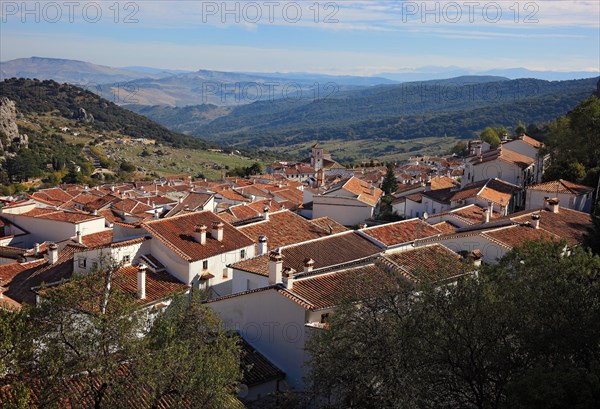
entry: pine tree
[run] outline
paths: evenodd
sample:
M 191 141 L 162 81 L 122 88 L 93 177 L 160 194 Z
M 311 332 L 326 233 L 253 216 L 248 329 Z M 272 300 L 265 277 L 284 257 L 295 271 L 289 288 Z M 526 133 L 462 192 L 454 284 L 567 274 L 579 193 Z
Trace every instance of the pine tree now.
M 396 191 L 398 186 L 396 178 L 394 172 L 394 168 L 393 164 L 388 164 L 386 174 L 382 183 L 381 188 L 386 195 L 390 195 Z

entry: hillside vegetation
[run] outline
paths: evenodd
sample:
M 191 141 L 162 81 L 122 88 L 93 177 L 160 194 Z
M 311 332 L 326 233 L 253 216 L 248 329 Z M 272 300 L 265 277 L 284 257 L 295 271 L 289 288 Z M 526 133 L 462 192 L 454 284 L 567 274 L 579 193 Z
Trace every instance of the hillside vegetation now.
M 0 83 L 0 94 L 16 102 L 18 110 L 23 114 L 38 113 L 51 113 L 56 116 L 80 120 L 84 122 L 89 129 L 98 132 L 116 132 L 120 134 L 136 138 L 149 138 L 178 147 L 205 148 L 209 145 L 201 139 L 189 137 L 172 131 L 160 125 L 145 117 L 125 109 L 90 92 L 69 84 L 60 84 L 51 80 L 40 81 L 35 79 L 11 78 Z M 87 118 L 81 110 L 85 111 Z
M 265 101 L 227 109 L 209 105 L 180 108 L 130 106 L 130 108 L 180 132 L 225 144 L 242 147 L 268 147 L 293 145 L 312 141 L 388 139 L 394 141 L 430 137 L 472 138 L 487 126 L 513 126 L 521 121 L 527 124 L 546 122 L 565 114 L 579 102 L 591 94 L 598 79 L 589 79 L 553 82 L 531 79 L 505 80 L 489 77 L 487 82 L 469 82 L 462 79 L 378 86 L 360 90 L 340 92 L 329 98 Z

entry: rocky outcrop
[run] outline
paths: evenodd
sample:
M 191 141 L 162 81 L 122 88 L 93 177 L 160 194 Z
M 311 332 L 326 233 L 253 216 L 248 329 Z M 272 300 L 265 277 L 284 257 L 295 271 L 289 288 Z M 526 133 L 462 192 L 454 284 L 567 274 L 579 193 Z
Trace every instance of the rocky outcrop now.
M 94 118 L 92 114 L 87 112 L 84 108 L 79 108 L 79 110 L 74 114 L 75 119 L 82 120 L 82 121 L 90 123 L 90 122 L 94 122 Z
M 17 117 L 17 112 L 15 102 L 5 97 L 0 97 L 0 152 L 2 152 L 11 145 L 16 145 L 20 147 L 25 147 L 28 143 L 28 139 L 27 135 L 20 135 L 16 121 Z

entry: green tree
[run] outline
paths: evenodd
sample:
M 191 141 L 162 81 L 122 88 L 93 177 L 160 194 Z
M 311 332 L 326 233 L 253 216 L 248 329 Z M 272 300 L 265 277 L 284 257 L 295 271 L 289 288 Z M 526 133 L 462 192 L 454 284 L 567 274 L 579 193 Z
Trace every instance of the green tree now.
M 136 169 L 135 165 L 132 164 L 128 162 L 122 162 L 119 167 L 121 171 L 126 172 L 134 172 Z
M 382 183 L 381 188 L 386 195 L 390 195 L 396 191 L 398 186 L 397 181 L 394 170 L 394 164 L 387 164 L 387 170 Z
M 235 396 L 242 375 L 240 365 L 240 350 L 237 336 L 229 336 L 214 313 L 206 306 L 201 303 L 199 296 L 191 299 L 186 295 L 176 299 L 167 311 L 158 316 L 143 343 L 143 357 L 131 368 L 140 386 L 148 388 L 151 392 L 149 408 L 157 409 L 162 399 L 166 398 L 177 407 L 183 406 L 187 402 L 194 402 L 194 408 L 204 408 L 227 407 Z M 209 389 L 201 385 L 210 385 Z
M 465 156 L 468 147 L 467 143 L 463 141 L 459 141 L 451 148 L 450 153 L 451 154 L 459 156 Z
M 524 123 L 522 122 L 520 122 L 515 128 L 515 135 L 518 136 L 527 132 L 527 129 Z
M 120 291 L 124 277 L 115 275 L 120 265 L 110 260 L 102 260 L 102 269 L 83 276 L 74 277 L 71 281 L 62 285 L 40 290 L 44 301 L 30 311 L 34 330 L 31 334 L 36 343 L 43 346 L 43 350 L 22 368 L 23 373 L 33 377 L 41 385 L 40 405 L 55 405 L 58 399 L 67 398 L 74 407 L 79 407 L 82 397 L 88 396 L 96 409 L 107 407 L 107 400 L 117 401 L 128 393 L 126 387 L 127 377 L 122 375 L 123 362 L 134 357 L 144 325 L 143 315 L 135 303 L 135 297 Z M 81 391 L 81 395 L 63 395 L 62 380 L 73 376 L 85 376 L 88 380 L 86 390 Z
M 600 396 L 600 324 L 596 318 L 600 313 L 600 258 L 581 248 L 573 249 L 570 255 L 565 255 L 565 243 L 530 242 L 520 249 L 514 249 L 495 266 L 484 266 L 477 276 L 470 276 L 442 289 L 417 285 L 418 296 L 392 287 L 376 290 L 377 296 L 357 304 L 345 304 L 330 319 L 330 330 L 321 332 L 309 342 L 314 393 L 330 398 L 328 407 L 353 408 L 382 408 L 517 409 L 534 407 L 543 409 L 594 408 Z
M 486 127 L 480 134 L 480 138 L 484 141 L 490 144 L 493 149 L 498 147 L 500 145 L 501 141 L 501 136 L 498 132 L 498 130 L 490 127 Z

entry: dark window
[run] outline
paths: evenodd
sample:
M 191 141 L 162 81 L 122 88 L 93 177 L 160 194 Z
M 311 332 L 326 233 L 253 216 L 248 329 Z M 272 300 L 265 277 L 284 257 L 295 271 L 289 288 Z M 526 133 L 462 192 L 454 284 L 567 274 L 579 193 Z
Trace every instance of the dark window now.
M 241 259 L 245 259 L 246 255 L 246 251 L 247 250 L 243 249 L 240 251 L 240 255 Z
M 78 264 L 79 268 L 86 268 L 87 261 L 86 258 L 79 258 L 78 260 Z
M 204 260 L 202 266 L 203 269 L 206 270 L 208 269 L 208 260 Z
M 123 263 L 129 263 L 130 261 L 130 255 L 127 255 L 123 256 L 123 260 L 122 258 Z

